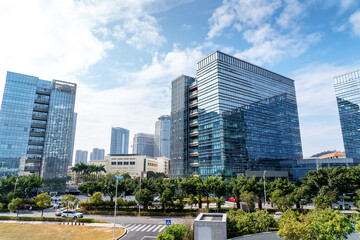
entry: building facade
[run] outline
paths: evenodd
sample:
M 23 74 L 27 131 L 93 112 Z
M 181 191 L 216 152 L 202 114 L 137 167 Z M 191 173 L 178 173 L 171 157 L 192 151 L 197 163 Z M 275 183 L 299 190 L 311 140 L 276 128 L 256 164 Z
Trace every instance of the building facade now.
M 151 157 L 154 157 L 155 139 L 154 134 L 142 133 L 137 133 L 139 134 L 135 134 L 133 140 L 133 154 L 143 155 Z
M 104 149 L 94 148 L 93 149 L 93 150 L 90 154 L 90 160 L 104 160 L 105 152 L 105 150 Z
M 360 131 L 359 133 L 360 125 L 360 70 L 359 70 L 348 73 L 335 77 L 334 76 L 334 81 L 335 91 L 337 102 L 344 145 L 345 153 L 348 158 L 353 158 L 355 164 L 360 164 Z
M 172 124 L 171 140 L 175 142 L 174 149 L 180 148 L 183 153 L 175 158 L 175 154 L 171 158 L 171 176 L 185 176 L 192 173 L 198 174 L 202 177 L 219 174 L 225 177 L 230 177 L 243 174 L 247 171 L 278 171 L 291 172 L 292 165 L 302 157 L 302 151 L 294 81 L 290 79 L 218 51 L 216 51 L 198 62 L 196 79 L 181 77 L 173 81 L 172 101 L 172 122 L 180 119 L 185 133 L 181 137 L 175 133 L 182 131 L 174 129 Z M 177 110 L 183 108 L 181 117 L 174 117 Z M 179 146 L 176 141 L 182 141 Z M 180 104 L 181 108 L 175 108 Z M 178 165 L 183 165 L 183 169 Z
M 129 130 L 119 127 L 112 127 L 111 135 L 110 154 L 128 154 L 129 142 Z
M 163 115 L 158 118 L 158 120 L 155 124 L 155 141 L 154 156 L 156 157 L 160 157 L 164 156 L 168 158 L 170 157 L 170 116 L 168 115 Z
M 145 176 L 146 172 L 150 171 L 157 172 L 164 172 L 163 168 L 159 169 L 158 160 L 149 157 L 144 155 L 130 154 L 120 154 L 118 155 L 111 155 L 105 156 L 104 160 L 90 160 L 90 164 L 100 165 L 104 165 L 106 173 L 118 174 L 129 173 L 130 176 L 134 178 L 141 176 Z
M 155 160 L 157 160 L 158 164 L 158 172 L 163 172 L 167 178 L 168 177 L 170 176 L 170 159 L 166 157 L 156 157 Z
M 74 109 L 76 90 L 76 84 L 66 82 L 57 80 L 49 81 L 42 80 L 36 77 L 10 72 L 7 75 L 0 114 L 0 176 L 15 174 L 25 175 L 30 174 L 36 174 L 45 178 L 45 184 L 50 184 L 53 188 L 61 190 L 65 188 L 67 169 L 71 152 L 71 141 L 74 117 Z M 19 173 L 19 167 L 21 158 L 24 165 L 23 172 Z
M 75 157 L 75 164 L 83 163 L 87 164 L 88 163 L 87 158 L 88 160 L 88 151 L 78 150 L 76 150 Z
M 75 143 L 76 126 L 77 120 L 77 113 L 74 113 L 73 123 L 72 132 L 71 141 L 71 145 L 69 161 L 68 166 L 72 166 L 73 162 L 74 143 Z

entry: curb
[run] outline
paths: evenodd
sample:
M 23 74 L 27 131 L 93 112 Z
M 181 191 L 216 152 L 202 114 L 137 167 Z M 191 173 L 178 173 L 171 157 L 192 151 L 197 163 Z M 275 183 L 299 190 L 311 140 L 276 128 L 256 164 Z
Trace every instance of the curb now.
M 125 230 L 123 234 L 119 237 L 116 239 L 118 240 L 122 239 L 124 237 L 126 237 L 124 236 L 128 233 L 128 229 L 124 227 Z

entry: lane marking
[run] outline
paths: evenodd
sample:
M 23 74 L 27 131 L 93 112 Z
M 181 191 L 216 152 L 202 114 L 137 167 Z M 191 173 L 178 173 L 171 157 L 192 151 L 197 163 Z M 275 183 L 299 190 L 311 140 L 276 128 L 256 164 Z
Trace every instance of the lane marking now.
M 143 228 L 147 226 L 146 224 L 136 230 L 137 231 L 139 231 Z
M 152 227 L 147 230 L 149 232 L 158 225 L 152 225 Z
M 142 232 L 146 230 L 147 229 L 153 225 L 149 225 L 140 231 L 142 231 Z
M 164 225 L 160 230 L 159 228 L 159 232 L 160 232 L 164 229 L 165 229 L 166 226 Z
M 132 228 L 131 231 L 138 231 L 135 229 L 137 229 L 143 225 L 141 224 L 137 225 L 135 226 L 137 227 Z
M 156 230 L 162 226 L 163 225 L 158 225 L 152 232 L 158 231 Z

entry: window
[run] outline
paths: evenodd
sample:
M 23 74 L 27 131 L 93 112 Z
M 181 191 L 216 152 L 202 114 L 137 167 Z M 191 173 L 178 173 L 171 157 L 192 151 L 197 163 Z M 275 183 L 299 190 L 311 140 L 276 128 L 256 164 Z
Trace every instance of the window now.
M 123 165 L 123 162 L 119 162 L 116 164 L 120 165 Z
M 111 165 L 116 165 L 116 162 L 111 162 Z
M 135 162 L 130 162 L 130 165 L 135 165 Z
M 129 162 L 124 162 L 124 165 L 129 165 Z

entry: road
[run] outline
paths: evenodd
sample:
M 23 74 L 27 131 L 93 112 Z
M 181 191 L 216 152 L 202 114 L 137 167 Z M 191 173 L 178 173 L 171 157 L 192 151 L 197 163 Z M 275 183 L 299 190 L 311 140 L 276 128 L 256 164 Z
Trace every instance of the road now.
M 161 232 L 163 232 L 166 226 L 165 224 L 165 220 L 171 220 L 172 224 L 184 223 L 184 221 L 187 221 L 186 218 L 178 217 L 163 217 L 155 216 L 157 217 L 139 216 L 123 216 L 121 215 L 116 217 L 116 223 L 120 224 L 128 229 L 128 234 L 122 239 L 129 240 L 147 240 L 156 239 L 157 235 Z M 110 215 L 93 215 L 87 214 L 83 216 L 86 218 L 93 218 L 97 220 L 101 220 L 113 223 L 114 221 L 114 216 Z M 19 212 L 19 216 L 40 217 L 41 215 L 41 211 L 34 211 L 22 210 Z M 56 217 L 52 208 L 44 209 L 44 217 Z M 16 216 L 16 213 L 2 212 L 1 211 L 0 215 L 7 216 Z

